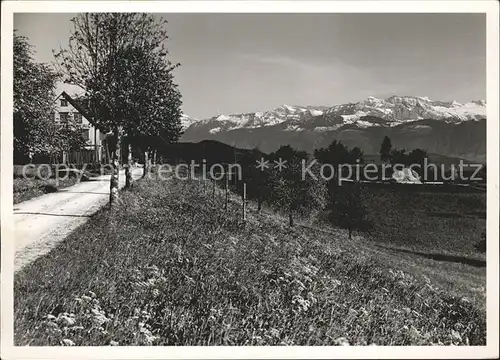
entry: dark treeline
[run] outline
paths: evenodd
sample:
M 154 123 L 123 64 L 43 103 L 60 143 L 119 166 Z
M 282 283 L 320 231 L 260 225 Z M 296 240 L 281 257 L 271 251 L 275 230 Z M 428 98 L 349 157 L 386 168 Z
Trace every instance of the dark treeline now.
M 288 145 L 281 146 L 277 151 L 268 154 L 256 149 L 240 149 L 215 141 L 206 140 L 198 143 L 177 143 L 158 147 L 158 154 L 160 161 L 172 164 L 187 163 L 205 164 L 207 173 L 212 165 L 217 164 L 223 165 L 215 173 L 226 173 L 216 184 L 221 187 L 229 186 L 230 190 L 242 196 L 244 183 L 246 186 L 246 199 L 256 201 L 258 212 L 265 206 L 287 215 L 290 226 L 294 226 L 296 218 L 311 215 L 318 212 L 327 212 L 329 223 L 347 229 L 350 238 L 354 229 L 362 230 L 368 228 L 369 224 L 366 220 L 366 209 L 363 203 L 364 186 L 357 180 L 366 180 L 362 170 L 366 165 L 363 152 L 359 147 L 349 148 L 340 141 L 333 141 L 328 147 L 316 149 L 312 155 L 295 149 Z M 384 173 L 378 165 L 374 180 L 392 181 L 393 166 L 397 164 L 407 166 L 414 164 L 422 164 L 427 155 L 425 151 L 418 149 L 409 151 L 391 148 L 390 141 L 387 137 L 382 144 L 380 156 L 386 166 Z M 233 174 L 227 174 L 230 164 L 236 164 L 241 167 L 241 180 Z M 305 168 L 309 169 L 308 173 L 304 173 Z

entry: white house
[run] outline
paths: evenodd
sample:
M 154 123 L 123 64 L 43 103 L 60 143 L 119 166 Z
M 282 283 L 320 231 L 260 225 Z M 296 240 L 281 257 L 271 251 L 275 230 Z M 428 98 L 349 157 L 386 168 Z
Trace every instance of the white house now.
M 105 134 L 94 126 L 88 119 L 88 115 L 86 111 L 78 101 L 79 96 L 75 94 L 69 95 L 67 91 L 62 90 L 56 98 L 56 104 L 54 114 L 54 119 L 56 124 L 65 125 L 70 125 L 81 129 L 83 137 L 88 141 L 84 151 L 77 153 L 63 154 L 63 162 L 77 163 L 88 162 L 102 162 L 104 154 L 102 147 Z

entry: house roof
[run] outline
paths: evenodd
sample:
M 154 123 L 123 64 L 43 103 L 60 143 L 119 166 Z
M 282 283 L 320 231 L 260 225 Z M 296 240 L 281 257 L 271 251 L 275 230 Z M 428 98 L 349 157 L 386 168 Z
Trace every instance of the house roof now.
M 62 91 L 60 95 L 57 98 L 63 97 L 65 99 L 80 113 L 89 121 L 92 125 L 100 130 L 105 130 L 98 126 L 97 126 L 93 116 L 91 114 L 78 100 L 70 96 L 66 91 Z

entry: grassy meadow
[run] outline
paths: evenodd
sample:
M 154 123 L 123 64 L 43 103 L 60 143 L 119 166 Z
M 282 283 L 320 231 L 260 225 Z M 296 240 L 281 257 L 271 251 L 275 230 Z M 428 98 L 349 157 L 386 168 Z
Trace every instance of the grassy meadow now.
M 367 217 L 372 226 L 370 233 L 372 239 L 383 244 L 400 246 L 416 252 L 425 253 L 436 253 L 454 255 L 458 258 L 463 258 L 463 262 L 467 264 L 467 258 L 485 261 L 485 253 L 481 253 L 476 247 L 486 229 L 486 192 L 472 193 L 456 193 L 436 191 L 417 191 L 411 187 L 387 187 L 383 188 L 366 186 L 363 195 L 365 205 L 367 209 Z
M 396 253 L 380 247 L 360 236 L 351 241 L 344 230 L 319 231 L 298 226 L 290 229 L 280 216 L 258 213 L 250 205 L 247 223 L 242 223 L 239 205 L 234 201 L 225 211 L 220 198 L 213 199 L 196 182 L 140 180 L 131 190 L 122 191 L 123 203 L 113 210 L 103 209 L 49 253 L 15 274 L 14 287 L 15 345 L 409 345 L 484 345 L 486 340 L 486 320 L 484 308 L 484 292 L 471 293 L 468 285 L 484 281 L 484 269 L 461 263 L 436 261 L 411 253 Z
M 59 171 L 59 176 L 56 177 L 56 165 L 48 165 L 32 164 L 30 165 L 14 165 L 13 170 L 13 203 L 16 204 L 45 194 L 57 192 L 59 190 L 74 185 L 80 181 L 86 181 L 91 174 L 87 171 L 81 172 L 74 167 L 66 171 L 62 170 Z

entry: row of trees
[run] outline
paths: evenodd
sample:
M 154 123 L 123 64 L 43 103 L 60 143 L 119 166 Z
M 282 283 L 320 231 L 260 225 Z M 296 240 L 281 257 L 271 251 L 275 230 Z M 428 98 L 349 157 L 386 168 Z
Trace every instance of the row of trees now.
M 362 195 L 361 186 L 357 183 L 349 181 L 339 184 L 339 177 L 343 175 L 338 173 L 330 174 L 323 172 L 324 176 L 320 176 L 320 167 L 324 164 L 330 164 L 336 169 L 338 165 L 347 164 L 355 164 L 362 162 L 363 152 L 358 148 L 348 149 L 342 142 L 333 141 L 328 148 L 315 150 L 314 156 L 317 161 L 311 168 L 311 172 L 317 176 L 302 176 L 303 171 L 303 161 L 307 162 L 312 159 L 308 153 L 293 149 L 290 145 L 282 146 L 274 153 L 264 154 L 257 149 L 243 154 L 237 161 L 242 167 L 243 179 L 235 185 L 235 191 L 242 193 L 242 184 L 246 182 L 246 193 L 247 199 L 256 200 L 259 212 L 264 204 L 276 210 L 284 212 L 288 215 L 290 226 L 294 226 L 296 216 L 308 215 L 315 211 L 328 211 L 329 219 L 332 223 L 348 229 L 349 237 L 351 237 L 353 229 L 360 228 L 365 222 L 365 209 L 362 202 Z M 267 167 L 257 167 L 258 162 L 266 161 Z M 280 170 L 274 167 L 281 161 L 285 166 Z
M 424 159 L 427 158 L 427 151 L 418 148 L 413 150 L 409 152 L 405 149 L 393 149 L 391 141 L 389 137 L 385 136 L 381 144 L 380 153 L 380 158 L 382 162 L 393 164 L 400 164 L 408 166 L 414 164 L 420 165 L 418 171 L 422 171 L 424 164 Z
M 110 184 L 110 203 L 112 204 L 118 199 L 118 174 L 121 144 L 126 140 L 126 187 L 130 187 L 132 180 L 130 169 L 130 150 L 132 145 L 142 147 L 146 152 L 150 150 L 151 144 L 150 137 L 159 138 L 166 142 L 176 141 L 181 135 L 180 115 L 181 95 L 173 79 L 173 70 L 180 65 L 171 63 L 165 43 L 168 38 L 165 27 L 166 21 L 151 14 L 125 13 L 87 13 L 79 15 L 71 20 L 74 24 L 67 48 L 62 48 L 55 55 L 60 70 L 65 76 L 66 81 L 79 86 L 85 90 L 85 105 L 92 117 L 91 121 L 99 128 L 108 130 L 112 135 L 107 141 L 112 164 L 114 169 Z M 146 155 L 145 172 L 148 161 Z
M 30 56 L 30 49 L 25 39 L 16 42 L 19 55 L 19 63 L 15 75 L 20 83 L 16 88 L 17 100 L 15 111 L 15 123 L 19 131 L 15 141 L 18 148 L 29 147 L 24 151 L 45 150 L 45 135 L 39 136 L 47 127 L 46 115 L 52 111 L 50 107 L 54 100 L 54 83 L 57 78 L 80 87 L 85 92 L 81 102 L 88 112 L 90 123 L 107 133 L 106 141 L 114 170 L 110 184 L 110 204 L 118 199 L 118 174 L 121 148 L 124 147 L 123 161 L 126 171 L 126 186 L 130 186 L 132 181 L 130 172 L 131 146 L 139 147 L 145 154 L 145 173 L 148 162 L 147 155 L 157 144 L 177 141 L 181 134 L 181 95 L 174 81 L 173 70 L 180 65 L 169 60 L 165 44 L 168 37 L 165 27 L 166 21 L 152 14 L 130 13 L 84 13 L 72 18 L 73 27 L 67 47 L 54 51 L 57 72 L 52 71 L 47 65 L 35 64 Z M 20 81 L 26 77 L 30 79 L 29 87 Z

